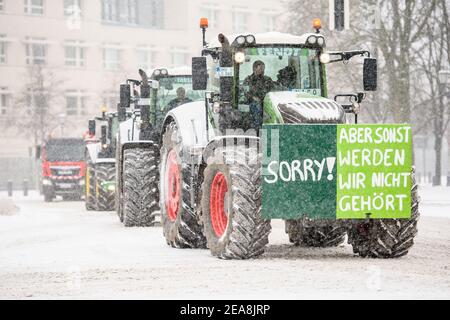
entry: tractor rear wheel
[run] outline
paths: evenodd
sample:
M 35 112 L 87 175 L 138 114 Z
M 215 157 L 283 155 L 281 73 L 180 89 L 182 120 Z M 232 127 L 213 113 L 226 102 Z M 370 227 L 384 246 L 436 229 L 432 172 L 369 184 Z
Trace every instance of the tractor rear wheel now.
M 337 246 L 344 242 L 346 233 L 346 229 L 338 225 L 332 224 L 324 226 L 322 225 L 315 225 L 314 221 L 306 220 L 285 220 L 285 230 L 289 237 L 290 242 L 300 246 L 313 247 L 330 247 Z
M 194 208 L 194 204 L 191 198 L 191 188 L 195 187 L 191 184 L 189 172 L 190 165 L 181 161 L 181 156 L 182 148 L 181 141 L 176 124 L 173 122 L 167 126 L 162 138 L 163 142 L 161 149 L 161 165 L 160 170 L 161 174 L 160 185 L 161 198 L 160 196 L 161 220 L 164 234 L 167 244 L 176 248 L 206 248 L 206 240 Z
M 201 218 L 208 246 L 213 255 L 223 259 L 247 259 L 256 257 L 262 254 L 268 241 L 268 236 L 271 229 L 270 220 L 263 219 L 261 215 L 262 188 L 261 179 L 261 155 L 257 153 L 256 148 L 243 147 L 239 146 L 229 151 L 221 148 L 216 149 L 213 158 L 209 159 L 203 177 L 201 205 L 202 209 Z
M 158 165 L 159 154 L 156 146 L 151 147 L 127 149 L 124 150 L 123 171 L 123 201 L 122 206 L 123 222 L 126 227 L 146 227 L 154 225 L 155 219 L 152 214 L 159 209 L 159 203 L 158 180 L 159 178 Z
M 85 207 L 87 211 L 97 210 L 96 209 L 96 192 L 95 173 L 95 169 L 93 164 L 90 158 L 88 158 L 86 171 L 85 182 Z
M 414 170 L 411 176 L 412 183 L 411 198 L 411 219 L 388 219 L 370 220 L 367 222 L 354 222 L 348 232 L 349 242 L 353 247 L 354 253 L 362 257 L 379 258 L 397 258 L 406 255 L 414 243 L 414 238 L 417 234 L 417 223 L 420 215 L 419 210 L 419 205 L 418 186 L 415 179 Z
M 97 186 L 97 210 L 102 211 L 113 211 L 115 204 L 115 195 L 114 190 L 110 191 L 105 189 L 103 185 L 105 183 L 110 183 L 115 181 L 115 165 L 112 163 L 97 163 L 95 173 L 95 179 Z

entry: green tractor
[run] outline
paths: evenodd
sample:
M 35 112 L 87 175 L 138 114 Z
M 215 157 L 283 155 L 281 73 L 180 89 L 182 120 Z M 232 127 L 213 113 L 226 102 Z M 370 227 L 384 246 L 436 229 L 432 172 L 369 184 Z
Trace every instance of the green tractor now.
M 206 90 L 204 101 L 188 103 L 169 112 L 164 121 L 160 155 L 160 205 L 164 236 L 168 244 L 177 248 L 208 248 L 214 256 L 225 259 L 245 259 L 257 257 L 264 252 L 271 229 L 270 220 L 262 215 L 268 204 L 273 208 L 281 207 L 282 203 L 265 199 L 263 173 L 267 155 L 261 145 L 261 132 L 275 125 L 281 136 L 293 128 L 337 126 L 348 122 L 347 114 L 355 114 L 355 122 L 365 93 L 340 95 L 328 100 L 326 64 L 339 61 L 347 62 L 354 57 L 364 57 L 364 91 L 375 91 L 377 84 L 377 61 L 366 51 L 325 52 L 325 36 L 318 31 L 300 36 L 278 33 L 252 34 L 242 33 L 229 38 L 220 33 L 217 39 L 207 44 L 204 37 L 202 56 L 192 58 L 193 86 L 194 90 Z M 336 246 L 343 242 L 346 235 L 355 253 L 363 257 L 397 258 L 407 253 L 417 232 L 418 208 L 417 185 L 409 170 L 408 182 L 411 194 L 411 213 L 407 218 L 399 219 L 388 215 L 381 219 L 368 217 L 363 219 L 318 219 L 305 213 L 301 218 L 285 219 L 286 231 L 291 242 L 297 245 L 316 247 Z M 297 189 L 286 201 L 296 200 L 302 196 L 303 189 Z M 351 98 L 351 104 L 336 103 L 341 98 Z M 299 140 L 300 136 L 290 135 L 292 141 Z M 321 200 L 311 204 L 319 209 Z M 286 206 L 295 212 L 296 207 Z M 280 199 L 285 195 L 279 191 Z
M 113 211 L 115 206 L 115 157 L 116 137 L 119 125 L 119 117 L 118 112 L 107 112 L 103 109 L 102 116 L 89 121 L 89 138 L 85 139 L 86 143 L 86 161 L 87 165 L 86 174 L 86 185 L 85 203 L 86 209 L 90 211 L 94 210 L 99 211 Z M 95 139 L 96 127 L 96 121 L 102 122 L 100 139 Z
M 133 116 L 121 124 L 118 136 L 116 157 L 117 161 L 117 188 L 116 192 L 117 212 L 121 222 L 127 227 L 144 227 L 154 225 L 159 211 L 159 193 L 158 189 L 159 171 L 159 146 L 160 134 L 163 121 L 168 111 L 180 105 L 194 100 L 203 99 L 202 92 L 192 90 L 192 79 L 190 67 L 180 67 L 167 69 L 163 68 L 154 69 L 150 77 L 142 70 L 138 70 L 142 80 L 129 80 L 121 86 L 121 108 L 133 110 Z

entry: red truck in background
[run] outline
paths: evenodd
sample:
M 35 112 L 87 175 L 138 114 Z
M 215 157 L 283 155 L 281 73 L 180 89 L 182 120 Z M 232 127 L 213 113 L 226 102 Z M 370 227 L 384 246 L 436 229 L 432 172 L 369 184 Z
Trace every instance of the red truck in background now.
M 40 151 L 40 155 L 42 162 L 42 188 L 45 201 L 50 203 L 57 196 L 62 196 L 63 200 L 81 200 L 84 193 L 85 178 L 86 166 L 84 152 L 85 154 L 85 143 L 83 139 L 79 138 L 52 138 L 46 142 Z

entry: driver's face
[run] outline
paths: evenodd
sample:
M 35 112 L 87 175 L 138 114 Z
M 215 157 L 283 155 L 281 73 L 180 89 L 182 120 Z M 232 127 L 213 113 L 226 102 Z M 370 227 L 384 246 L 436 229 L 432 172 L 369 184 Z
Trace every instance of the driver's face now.
M 184 88 L 180 88 L 182 87 L 178 88 L 177 93 L 177 97 L 180 99 L 184 99 L 185 97 L 185 92 Z
M 265 71 L 265 66 L 263 65 L 258 65 L 255 70 L 255 74 L 258 76 L 260 76 L 264 75 Z

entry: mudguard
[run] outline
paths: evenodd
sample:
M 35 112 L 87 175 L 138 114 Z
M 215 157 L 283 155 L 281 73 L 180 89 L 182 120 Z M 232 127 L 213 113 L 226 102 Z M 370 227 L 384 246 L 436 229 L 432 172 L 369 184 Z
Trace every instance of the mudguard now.
M 183 148 L 191 149 L 192 148 L 204 148 L 208 143 L 208 139 L 206 135 L 206 116 L 205 101 L 197 101 L 182 105 L 170 111 L 166 116 L 164 121 L 163 130 L 164 131 L 166 126 L 171 122 L 175 121 L 182 140 Z M 209 140 L 214 138 L 215 134 L 211 124 L 209 124 Z

